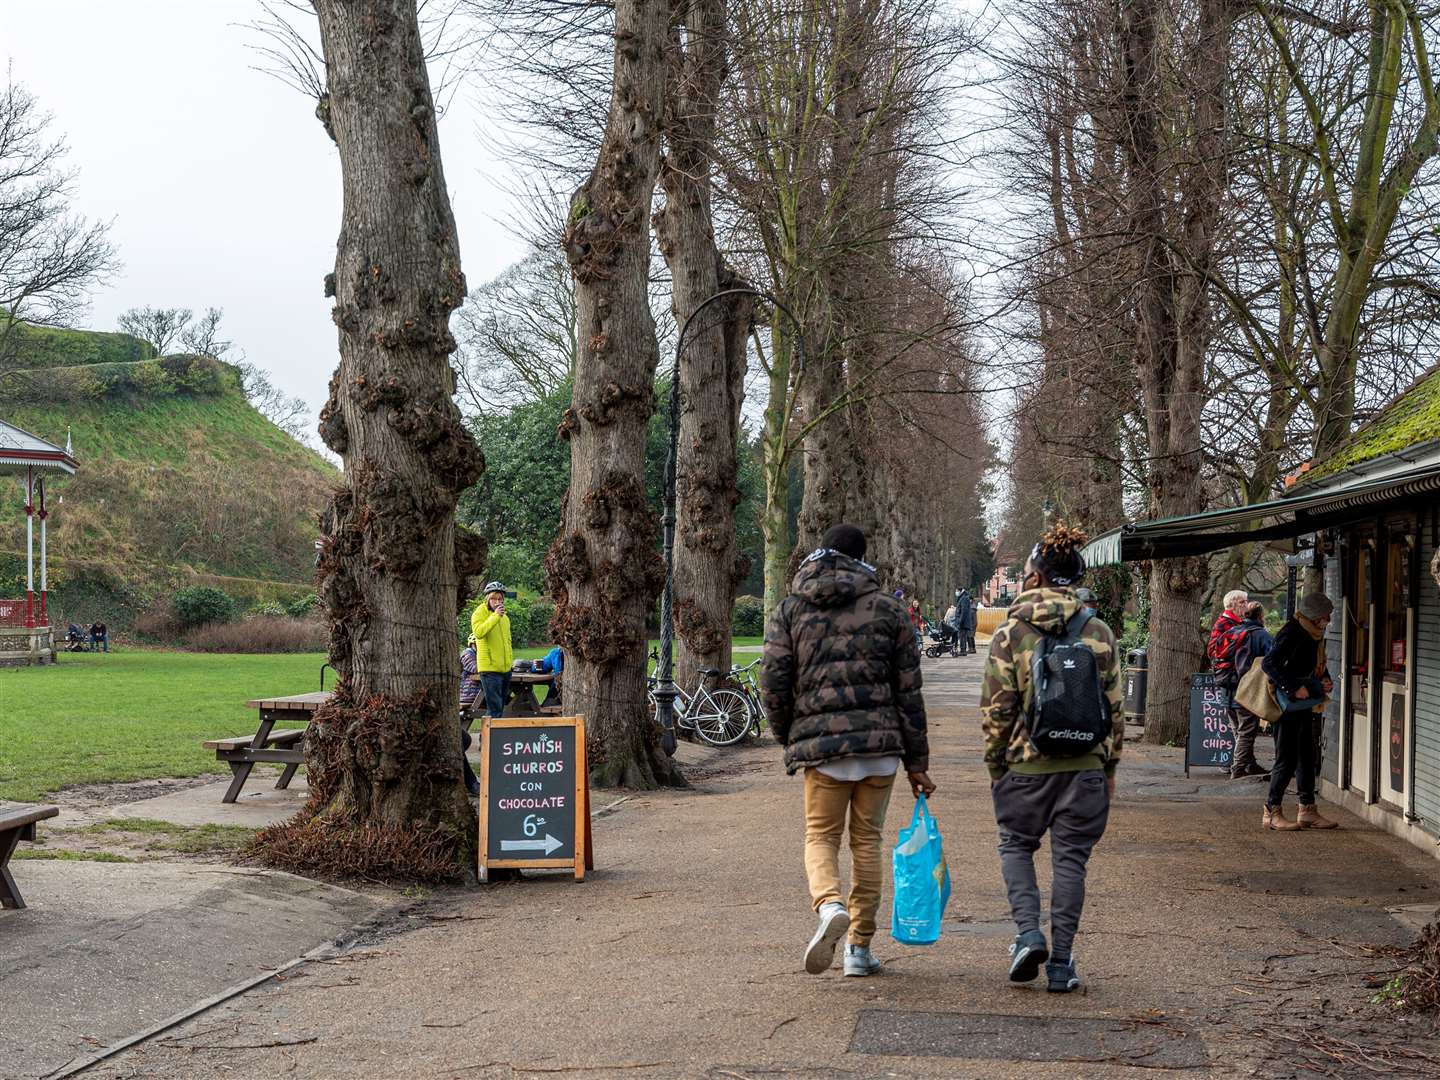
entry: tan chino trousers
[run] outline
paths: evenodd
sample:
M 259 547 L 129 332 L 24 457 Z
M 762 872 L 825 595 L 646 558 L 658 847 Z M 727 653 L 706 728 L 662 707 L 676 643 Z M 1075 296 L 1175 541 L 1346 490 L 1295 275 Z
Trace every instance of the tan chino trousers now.
M 886 814 L 896 774 L 870 777 L 853 782 L 836 780 L 811 767 L 805 770 L 805 810 L 806 818 L 805 865 L 814 908 L 831 901 L 846 903 L 850 917 L 849 942 L 867 946 L 875 933 L 883 876 L 882 839 Z M 852 864 L 851 887 L 847 903 L 840 888 L 839 845 L 848 820 Z

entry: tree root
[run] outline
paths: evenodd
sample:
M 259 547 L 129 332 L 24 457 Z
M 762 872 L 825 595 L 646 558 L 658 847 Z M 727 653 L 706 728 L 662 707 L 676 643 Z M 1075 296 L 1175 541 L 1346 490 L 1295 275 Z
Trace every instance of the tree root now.
M 469 880 L 469 874 L 456 855 L 466 847 L 451 829 L 441 826 L 358 824 L 322 818 L 304 819 L 297 817 L 261 830 L 243 850 L 244 860 L 310 877 L 334 880 L 364 879 L 381 882 L 457 883 Z

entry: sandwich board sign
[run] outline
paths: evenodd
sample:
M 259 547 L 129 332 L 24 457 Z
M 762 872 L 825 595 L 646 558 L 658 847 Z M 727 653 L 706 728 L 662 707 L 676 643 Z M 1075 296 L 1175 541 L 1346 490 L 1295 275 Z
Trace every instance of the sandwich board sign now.
M 584 720 L 583 716 L 523 718 L 517 717 L 487 718 L 482 729 L 479 814 L 479 869 L 482 882 L 492 868 L 573 869 L 578 881 L 593 864 Z
M 1230 694 L 1213 671 L 1191 675 L 1189 729 L 1186 747 L 1185 776 L 1189 776 L 1191 767 L 1215 767 L 1228 770 L 1232 764 L 1235 747 L 1235 736 L 1229 717 Z

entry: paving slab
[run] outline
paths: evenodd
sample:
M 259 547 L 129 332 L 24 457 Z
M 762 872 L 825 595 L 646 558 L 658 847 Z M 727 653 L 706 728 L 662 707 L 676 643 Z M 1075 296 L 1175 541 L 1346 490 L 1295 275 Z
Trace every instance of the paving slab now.
M 1104 1017 L 1044 1017 L 1020 1014 L 962 1013 L 861 1009 L 850 1048 L 851 1052 L 870 1055 L 938 1057 L 1000 1061 L 1102 1063 L 1160 1069 L 1185 1069 L 1205 1066 L 1209 1057 L 1205 1047 L 1190 1029 L 1170 1022 L 1148 1023 Z
M 190 788 L 151 798 L 126 803 L 111 807 L 107 813 L 114 819 L 150 819 L 185 825 L 221 824 L 261 828 L 290 818 L 303 807 L 309 793 L 304 774 L 295 775 L 287 789 L 277 791 L 273 785 L 278 774 L 261 773 L 255 770 L 234 804 L 221 801 L 229 786 L 229 780 Z
M 247 981 L 378 917 L 391 908 L 388 900 L 278 872 L 153 862 L 131 864 L 28 860 L 17 865 L 29 907 L 0 913 L 0 980 L 3 1021 L 0 1025 L 0 1076 L 10 1080 L 44 1077 L 74 1059 L 141 1031 L 229 987 Z

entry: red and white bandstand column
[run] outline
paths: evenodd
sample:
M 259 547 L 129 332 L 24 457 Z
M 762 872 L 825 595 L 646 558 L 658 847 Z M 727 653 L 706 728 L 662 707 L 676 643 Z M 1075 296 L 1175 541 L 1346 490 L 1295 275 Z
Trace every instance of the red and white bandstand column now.
M 55 654 L 48 605 L 48 537 L 47 474 L 73 475 L 78 469 L 68 439 L 63 449 L 0 419 L 0 477 L 15 476 L 20 479 L 24 494 L 26 561 L 25 591 L 23 599 L 7 599 L 0 594 L 0 666 L 17 663 L 45 663 L 53 661 Z M 39 534 L 38 605 L 36 594 L 36 543 L 37 521 Z

